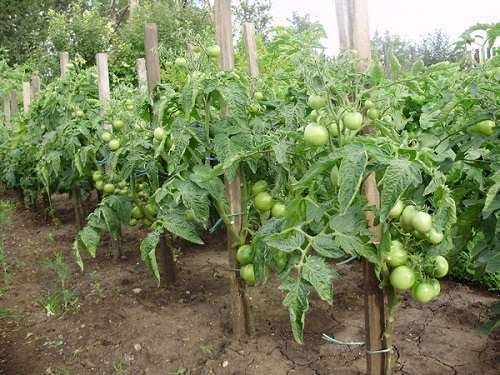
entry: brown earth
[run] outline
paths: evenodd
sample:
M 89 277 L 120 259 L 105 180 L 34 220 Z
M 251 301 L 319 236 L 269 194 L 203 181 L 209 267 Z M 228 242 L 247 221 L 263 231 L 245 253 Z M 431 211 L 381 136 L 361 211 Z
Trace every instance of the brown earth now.
M 4 229 L 9 283 L 0 289 L 0 374 L 17 375 L 46 374 L 176 374 L 180 375 L 209 374 L 304 374 L 363 374 L 365 366 L 365 354 L 359 347 L 336 346 L 320 339 L 323 332 L 343 340 L 360 341 L 363 337 L 363 291 L 360 264 L 340 266 L 333 308 L 312 296 L 311 310 L 306 319 L 305 345 L 298 345 L 292 340 L 287 311 L 281 304 L 283 296 L 275 279 L 261 288 L 252 288 L 251 293 L 257 334 L 244 342 L 233 342 L 230 333 L 226 256 L 223 235 L 212 239 L 206 247 L 185 245 L 178 260 L 178 284 L 168 288 L 158 288 L 140 260 L 137 243 L 143 234 L 136 230 L 125 230 L 123 246 L 128 259 L 114 263 L 104 242 L 96 259 L 85 259 L 85 272 L 80 272 L 74 262 L 70 251 L 75 232 L 68 199 L 60 198 L 56 202 L 61 224 L 42 224 L 42 219 L 31 211 L 22 209 L 13 211 Z M 399 306 L 395 332 L 396 373 L 421 375 L 474 374 L 500 374 L 500 332 L 488 336 L 479 332 L 478 326 L 489 315 L 489 306 L 498 299 L 497 295 L 445 279 L 441 298 L 424 306 L 407 299 Z M 58 285 L 56 274 L 41 264 L 56 252 L 62 252 L 72 271 L 68 287 L 78 294 L 78 304 L 60 317 L 48 317 L 39 301 Z

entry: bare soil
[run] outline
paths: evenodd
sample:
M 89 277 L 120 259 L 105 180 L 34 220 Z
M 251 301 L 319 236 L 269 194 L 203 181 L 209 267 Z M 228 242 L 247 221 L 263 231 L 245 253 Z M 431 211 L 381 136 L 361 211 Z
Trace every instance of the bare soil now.
M 251 289 L 257 335 L 242 342 L 236 342 L 231 339 L 225 242 L 223 234 L 211 238 L 206 246 L 183 245 L 178 261 L 178 283 L 174 286 L 159 289 L 140 259 L 138 244 L 143 232 L 127 229 L 124 233 L 123 248 L 128 259 L 114 262 L 108 248 L 110 243 L 103 243 L 96 259 L 85 258 L 85 271 L 80 273 L 71 254 L 71 247 L 75 232 L 70 203 L 64 196 L 56 200 L 60 223 L 43 224 L 41 217 L 30 210 L 16 208 L 4 229 L 9 281 L 0 291 L 0 374 L 16 375 L 47 374 L 176 374 L 180 375 L 211 374 L 299 374 L 303 375 L 316 374 L 364 374 L 365 354 L 360 347 L 339 346 L 330 344 L 321 339 L 322 332 L 347 341 L 362 341 L 364 336 L 363 293 L 360 264 L 352 264 L 339 267 L 339 278 L 336 282 L 334 306 L 329 306 L 312 296 L 311 310 L 306 319 L 305 345 L 298 345 L 292 339 L 287 312 L 281 303 L 283 295 L 274 279 L 265 286 Z M 500 332 L 488 336 L 479 332 L 478 327 L 488 316 L 490 305 L 498 299 L 498 295 L 445 279 L 441 298 L 427 305 L 420 305 L 407 299 L 399 306 L 395 332 L 395 374 L 433 375 L 462 374 L 500 375 Z M 57 275 L 41 264 L 56 252 L 62 252 L 72 271 L 68 286 L 78 294 L 78 304 L 61 316 L 48 316 L 39 301 L 58 285 Z M 0 199 L 13 199 L 5 194 Z

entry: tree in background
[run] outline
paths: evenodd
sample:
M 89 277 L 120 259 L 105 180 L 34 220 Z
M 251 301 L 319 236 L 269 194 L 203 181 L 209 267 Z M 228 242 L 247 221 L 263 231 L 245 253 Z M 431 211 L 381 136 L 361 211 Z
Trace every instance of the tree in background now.
M 423 60 L 425 65 L 431 65 L 439 62 L 446 61 L 452 62 L 457 60 L 453 46 L 448 35 L 442 30 L 437 30 L 433 32 L 425 35 L 421 42 L 417 44 L 416 48 L 418 56 L 420 56 Z
M 409 41 L 396 34 L 392 34 L 387 31 L 383 34 L 382 34 L 377 31 L 372 39 L 371 49 L 372 48 L 373 57 L 382 60 L 389 55 L 392 50 L 397 57 L 404 70 L 409 69 L 415 61 L 416 47 Z
M 298 33 L 302 33 L 312 29 L 323 30 L 323 36 L 321 37 L 326 37 L 326 32 L 322 24 L 318 21 L 311 20 L 310 14 L 301 15 L 294 11 L 291 17 L 287 19 L 294 31 Z
M 269 26 L 272 19 L 270 12 L 271 8 L 271 0 L 239 0 L 233 4 L 233 13 L 237 29 L 238 31 L 243 23 L 248 22 L 254 23 L 256 32 L 265 33 Z

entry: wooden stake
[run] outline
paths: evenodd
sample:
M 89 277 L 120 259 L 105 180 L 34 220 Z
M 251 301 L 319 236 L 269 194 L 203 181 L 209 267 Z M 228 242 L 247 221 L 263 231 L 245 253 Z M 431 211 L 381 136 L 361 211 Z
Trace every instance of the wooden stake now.
M 32 76 L 31 85 L 31 95 L 32 99 L 34 99 L 40 90 L 40 85 L 41 87 L 39 76 L 35 75 Z
M 147 86 L 151 94 L 154 89 L 160 82 L 160 64 L 158 52 L 158 36 L 157 25 L 153 23 L 145 25 L 144 32 L 145 58 L 147 81 Z M 167 244 L 166 236 L 162 235 L 159 240 L 158 249 L 160 261 L 159 263 L 161 279 L 167 281 L 163 285 L 167 286 L 176 282 L 176 270 L 175 260 L 173 256 L 171 247 Z M 139 75 L 139 61 L 138 64 L 138 70 L 139 84 L 142 78 Z
M 384 349 L 386 344 L 384 338 L 385 323 L 384 296 L 383 292 L 378 286 L 379 282 L 375 274 L 373 265 L 363 260 L 365 299 L 365 323 L 366 347 L 367 351 L 373 351 Z M 368 7 L 367 0 L 351 0 L 350 4 L 352 11 L 351 23 L 353 45 L 352 48 L 358 51 L 358 70 L 362 72 L 366 71 L 370 63 L 371 55 L 368 22 Z M 367 375 L 381 375 L 390 373 L 390 369 L 386 369 L 385 363 L 386 353 L 374 353 L 370 354 L 367 352 Z M 366 179 L 363 186 L 363 191 L 367 198 L 368 205 L 374 208 L 378 208 L 380 204 L 379 199 L 379 194 L 374 173 L 370 174 Z M 372 241 L 375 245 L 379 244 L 381 237 L 380 227 L 374 225 L 374 215 L 371 211 L 366 214 L 372 233 Z
M 246 51 L 247 60 L 249 71 L 249 73 L 252 78 L 256 78 L 259 74 L 259 68 L 257 47 L 256 43 L 255 34 L 255 28 L 253 23 L 244 23 L 243 27 L 243 31 Z
M 6 125 L 10 125 L 11 112 L 10 97 L 11 96 L 7 95 L 3 97 L 3 105 L 4 121 Z
M 31 101 L 31 87 L 30 82 L 23 82 L 23 108 L 24 112 L 28 112 L 29 110 L 30 105 Z
M 17 91 L 16 90 L 12 90 L 11 94 L 10 103 L 10 114 L 12 118 L 15 117 L 18 111 L 17 95 Z
M 139 1 L 137 0 L 129 0 L 129 16 L 132 16 L 135 12 L 137 10 Z
M 217 42 L 221 49 L 220 62 L 221 69 L 230 70 L 234 69 L 234 60 L 232 38 L 231 7 L 231 0 L 216 0 L 214 5 L 215 11 L 215 18 L 216 36 Z M 233 325 L 233 335 L 235 339 L 240 339 L 251 333 L 248 303 L 244 284 L 236 271 L 229 273 L 230 285 L 231 310 Z M 241 232 L 242 220 L 241 214 L 243 210 L 241 199 L 241 183 L 239 171 L 236 176 L 233 180 L 226 178 L 225 183 L 226 192 L 228 197 L 230 211 L 232 222 L 236 231 Z M 229 269 L 236 269 L 238 266 L 235 258 L 236 252 L 236 247 L 240 245 L 228 229 L 228 253 Z
M 146 67 L 146 60 L 143 58 L 138 58 L 136 64 L 136 68 L 138 81 L 139 89 L 140 93 L 145 94 L 148 90 L 147 72 Z
M 160 63 L 158 49 L 158 34 L 157 25 L 153 23 L 145 24 L 144 33 L 144 37 L 145 55 L 148 85 L 149 92 L 153 92 L 156 85 L 160 83 Z
M 66 74 L 67 70 L 67 65 L 69 62 L 69 53 L 67 52 L 60 52 L 59 55 L 60 66 L 60 70 L 61 76 L 64 76 Z
M 337 26 L 339 38 L 339 46 L 341 50 L 346 50 L 351 49 L 351 46 L 348 34 L 349 34 L 348 29 L 348 10 L 346 0 L 335 0 L 336 17 L 337 21 Z

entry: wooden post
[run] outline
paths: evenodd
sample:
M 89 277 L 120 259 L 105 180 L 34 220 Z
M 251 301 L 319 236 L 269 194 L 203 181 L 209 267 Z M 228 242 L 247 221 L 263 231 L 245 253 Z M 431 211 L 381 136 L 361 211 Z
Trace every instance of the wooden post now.
M 12 90 L 11 94 L 10 103 L 10 113 L 11 117 L 15 117 L 15 116 L 17 113 L 18 109 L 17 96 L 17 92 L 16 90 Z
M 148 85 L 149 92 L 153 92 L 156 85 L 160 83 L 160 63 L 158 51 L 158 34 L 157 25 L 153 23 L 149 23 L 145 25 L 144 32 L 144 37 L 145 55 L 147 75 Z
M 145 60 L 147 80 L 147 86 L 151 94 L 154 89 L 160 82 L 160 64 L 158 52 L 158 36 L 157 25 L 153 23 L 151 24 L 146 24 L 144 30 Z M 166 280 L 166 286 L 176 283 L 175 260 L 173 256 L 171 247 L 169 246 L 165 235 L 161 235 L 159 240 L 158 251 L 160 273 L 161 279 Z M 139 85 L 144 76 L 139 76 L 139 60 L 138 63 L 138 69 Z M 143 69 L 141 65 L 141 74 L 143 74 Z
M 67 65 L 69 62 L 69 53 L 67 52 L 60 52 L 59 55 L 60 66 L 60 70 L 61 76 L 64 76 L 66 74 L 67 70 Z
M 373 351 L 384 349 L 386 344 L 384 337 L 385 324 L 384 295 L 383 291 L 378 287 L 379 282 L 375 274 L 373 265 L 364 260 L 363 265 L 365 298 L 365 323 L 366 347 L 367 351 Z M 371 58 L 368 16 L 368 0 L 351 0 L 352 14 L 351 23 L 353 46 L 358 52 L 358 70 L 363 73 L 368 68 Z M 367 375 L 376 375 L 389 374 L 391 369 L 386 367 L 386 353 L 380 353 L 370 354 L 367 352 Z M 374 173 L 370 174 L 365 180 L 363 187 L 363 191 L 367 198 L 368 204 L 375 209 L 379 207 L 379 194 Z M 366 214 L 372 233 L 372 242 L 377 246 L 380 242 L 381 236 L 380 227 L 374 225 L 374 215 L 372 211 Z
M 255 36 L 255 28 L 253 23 L 247 23 L 249 22 L 243 24 L 243 30 L 246 52 L 248 67 L 249 69 L 249 73 L 252 78 L 256 78 L 259 74 L 259 68 L 257 48 Z
M 135 12 L 137 10 L 139 3 L 138 5 L 138 0 L 129 0 L 129 4 L 128 8 L 129 12 L 129 16 L 132 16 Z
M 23 82 L 23 108 L 24 112 L 28 112 L 29 110 L 30 105 L 31 101 L 31 87 L 30 82 Z
M 10 125 L 11 112 L 10 97 L 9 95 L 5 95 L 3 98 L 3 105 L 4 121 L 6 125 Z
M 220 60 L 220 65 L 223 70 L 230 70 L 234 69 L 234 59 L 232 37 L 231 8 L 231 0 L 216 0 L 214 5 L 215 13 L 216 40 L 221 49 Z M 250 320 L 250 313 L 244 284 L 239 276 L 237 271 L 229 273 L 230 285 L 231 310 L 233 325 L 233 335 L 235 339 L 240 339 L 251 333 Z M 239 172 L 237 172 L 234 179 L 225 178 L 225 186 L 228 199 L 230 212 L 232 223 L 237 232 L 241 232 L 242 222 L 242 216 L 243 209 L 241 195 L 241 181 Z M 228 229 L 228 260 L 230 269 L 237 269 L 238 265 L 235 258 L 236 252 L 236 247 L 240 245 Z
M 146 68 L 146 60 L 143 58 L 139 58 L 136 63 L 136 67 L 138 82 L 139 89 L 140 93 L 144 94 L 147 93 L 148 89 L 147 71 Z
M 349 37 L 348 7 L 346 1 L 347 0 L 335 0 L 336 17 L 337 21 L 337 26 L 339 37 L 339 44 L 340 50 L 346 50 L 351 49 L 351 45 Z
M 40 90 L 40 85 L 41 87 L 39 76 L 35 75 L 32 76 L 31 85 L 31 96 L 33 100 L 37 95 Z

